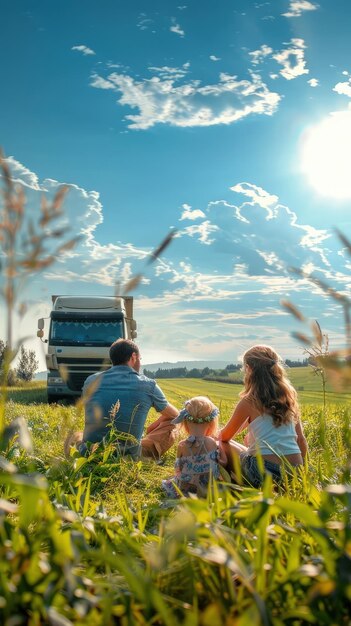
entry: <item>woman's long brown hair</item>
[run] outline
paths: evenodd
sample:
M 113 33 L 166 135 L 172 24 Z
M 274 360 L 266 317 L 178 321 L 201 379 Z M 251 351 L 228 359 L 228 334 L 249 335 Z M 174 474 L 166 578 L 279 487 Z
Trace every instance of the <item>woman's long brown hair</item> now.
M 240 393 L 240 397 L 245 399 L 254 404 L 258 410 L 271 415 L 275 426 L 288 423 L 292 421 L 297 422 L 299 415 L 299 408 L 296 391 L 290 382 L 286 375 L 280 358 L 276 352 L 270 346 L 258 345 L 249 349 L 244 355 L 243 360 L 245 369 L 244 384 L 244 390 Z

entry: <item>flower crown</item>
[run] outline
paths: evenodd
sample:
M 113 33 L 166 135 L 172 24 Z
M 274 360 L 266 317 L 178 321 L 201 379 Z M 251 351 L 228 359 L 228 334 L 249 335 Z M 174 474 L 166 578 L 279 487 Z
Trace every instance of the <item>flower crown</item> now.
M 190 415 L 186 408 L 184 408 L 180 411 L 178 415 L 171 423 L 176 424 L 183 422 L 184 420 L 189 421 L 195 423 L 208 423 L 214 420 L 219 414 L 219 409 L 215 406 L 214 409 L 206 416 L 202 418 L 195 418 L 194 416 Z M 186 404 L 190 401 L 184 403 L 186 407 Z

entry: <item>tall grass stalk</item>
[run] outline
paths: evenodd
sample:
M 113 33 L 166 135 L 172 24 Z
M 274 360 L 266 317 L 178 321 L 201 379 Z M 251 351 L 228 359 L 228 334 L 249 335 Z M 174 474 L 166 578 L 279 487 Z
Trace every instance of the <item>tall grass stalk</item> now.
M 5 407 L 7 391 L 7 380 L 11 363 L 15 357 L 19 348 L 19 341 L 14 346 L 13 337 L 13 322 L 15 312 L 21 318 L 26 311 L 26 303 L 21 300 L 22 293 L 30 277 L 51 266 L 60 255 L 72 249 L 76 244 L 78 237 L 56 244 L 56 239 L 62 239 L 68 230 L 56 225 L 57 221 L 62 215 L 62 204 L 68 188 L 63 186 L 56 194 L 49 206 L 43 196 L 36 223 L 31 219 L 25 219 L 25 196 L 22 186 L 14 184 L 6 159 L 0 150 L 0 171 L 2 200 L 0 214 L 0 241 L 3 276 L 3 285 L 0 292 L 0 296 L 4 301 L 6 314 L 6 350 L 0 380 L 2 390 L 0 402 L 0 434 L 5 424 Z

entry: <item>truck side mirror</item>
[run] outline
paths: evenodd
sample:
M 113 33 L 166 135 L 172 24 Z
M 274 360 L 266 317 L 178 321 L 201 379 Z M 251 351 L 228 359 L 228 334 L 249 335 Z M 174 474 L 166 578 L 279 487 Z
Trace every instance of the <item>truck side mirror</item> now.
M 41 329 L 40 328 L 37 332 L 37 337 L 42 338 L 44 335 L 44 331 Z
M 137 324 L 135 320 L 133 319 L 131 319 L 130 322 L 130 327 L 131 331 L 135 331 L 137 327 Z
M 137 331 L 133 330 L 132 329 L 131 334 L 132 339 L 135 339 L 137 336 Z
M 38 320 L 38 329 L 42 331 L 44 328 L 44 320 L 45 319 L 41 318 L 39 319 Z M 39 336 L 41 335 L 36 335 Z

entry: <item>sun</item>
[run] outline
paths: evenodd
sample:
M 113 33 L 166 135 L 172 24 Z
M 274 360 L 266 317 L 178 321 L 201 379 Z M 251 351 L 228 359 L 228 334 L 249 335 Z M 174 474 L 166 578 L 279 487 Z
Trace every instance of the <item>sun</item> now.
M 332 114 L 321 122 L 307 130 L 302 140 L 301 163 L 301 169 L 317 192 L 322 195 L 340 199 L 351 198 L 351 110 Z

